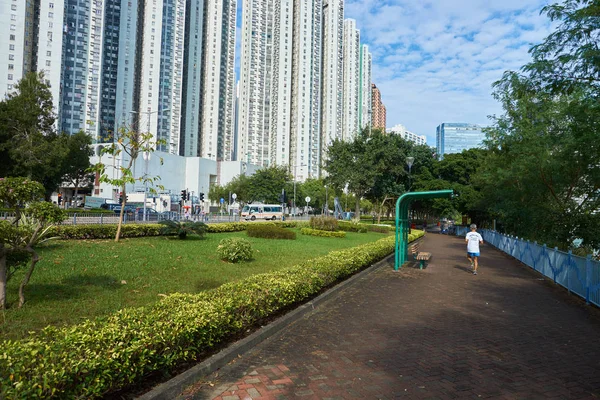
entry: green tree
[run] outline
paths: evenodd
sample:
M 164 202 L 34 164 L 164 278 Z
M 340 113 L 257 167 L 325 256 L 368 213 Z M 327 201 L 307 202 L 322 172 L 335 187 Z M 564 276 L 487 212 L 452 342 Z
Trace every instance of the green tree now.
M 94 174 L 90 172 L 91 165 L 90 158 L 93 154 L 91 146 L 92 142 L 92 138 L 84 132 L 81 131 L 67 138 L 67 146 L 68 152 L 64 160 L 63 167 L 66 173 L 62 180 L 73 184 L 75 188 L 74 198 L 77 199 L 79 189 L 82 185 L 89 186 L 93 183 L 94 178 Z
M 264 168 L 259 170 L 249 178 L 248 191 L 247 195 L 249 202 L 254 201 L 261 201 L 267 203 L 278 203 L 282 189 L 289 188 L 289 182 L 291 182 L 292 178 L 286 167 L 280 166 L 271 166 L 273 167 Z
M 154 140 L 151 132 L 141 132 L 122 126 L 118 131 L 115 137 L 115 142 L 102 148 L 101 154 L 110 154 L 115 158 L 127 156 L 128 160 L 124 160 L 121 165 L 109 167 L 117 169 L 119 177 L 115 178 L 111 178 L 112 174 L 108 174 L 106 168 L 108 167 L 101 160 L 89 171 L 98 173 L 100 182 L 108 183 L 121 189 L 123 199 L 121 207 L 115 241 L 119 242 L 127 194 L 127 185 L 139 182 L 150 185 L 150 190 L 155 191 L 153 185 L 160 180 L 160 176 L 150 176 L 134 177 L 132 168 L 139 155 L 145 153 L 149 154 L 154 152 L 158 146 L 166 143 L 162 140 Z M 164 190 L 161 184 L 156 186 Z
M 557 93 L 570 92 L 579 88 L 584 85 L 598 94 L 600 90 L 600 20 L 600 3 L 596 0 L 565 0 L 567 1 L 546 6 L 541 10 L 554 22 L 558 23 L 556 30 L 552 33 L 541 43 L 531 48 L 532 61 L 523 67 L 524 71 L 532 81 L 542 89 Z
M 57 134 L 54 127 L 55 121 L 52 98 L 49 85 L 42 72 L 37 73 L 29 72 L 15 86 L 15 91 L 8 94 L 6 99 L 0 103 L 0 151 L 7 161 L 0 164 L 0 173 L 4 176 L 26 176 L 43 184 L 45 191 L 45 196 L 47 200 L 60 184 L 65 173 L 63 165 L 68 153 L 66 135 Z

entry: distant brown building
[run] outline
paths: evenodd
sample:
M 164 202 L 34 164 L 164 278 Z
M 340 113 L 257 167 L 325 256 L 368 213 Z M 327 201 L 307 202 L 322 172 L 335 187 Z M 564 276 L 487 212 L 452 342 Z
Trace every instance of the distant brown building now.
M 372 85 L 372 111 L 373 113 L 372 128 L 377 128 L 382 129 L 385 134 L 386 128 L 386 109 L 384 105 L 381 100 L 381 93 L 374 83 Z

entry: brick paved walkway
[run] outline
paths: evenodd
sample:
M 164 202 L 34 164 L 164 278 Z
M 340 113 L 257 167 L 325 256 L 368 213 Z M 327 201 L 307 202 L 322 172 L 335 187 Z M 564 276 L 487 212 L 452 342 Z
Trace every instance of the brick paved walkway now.
M 311 313 L 261 344 L 229 365 L 183 393 L 180 399 L 386 399 L 399 398 L 420 399 L 483 398 L 506 399 L 588 399 L 600 397 L 600 314 L 597 309 L 585 306 L 514 260 L 488 246 L 483 246 L 479 276 L 468 273 L 464 242 L 459 238 L 444 235 L 428 234 L 421 248 L 434 254 L 432 261 L 426 270 L 404 269 L 398 273 L 387 267 L 374 271 Z

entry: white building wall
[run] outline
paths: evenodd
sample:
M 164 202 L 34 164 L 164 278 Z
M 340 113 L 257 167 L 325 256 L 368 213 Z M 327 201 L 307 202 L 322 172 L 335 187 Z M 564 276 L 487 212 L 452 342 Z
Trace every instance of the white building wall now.
M 322 11 L 322 0 L 317 0 L 298 2 L 294 3 L 294 41 L 292 87 L 292 115 L 291 136 L 290 167 L 306 165 L 309 174 L 298 173 L 297 179 L 301 181 L 309 177 L 318 177 L 320 173 L 320 111 L 321 87 Z
M 226 161 L 230 161 L 234 159 L 235 149 L 235 107 L 236 95 L 235 88 L 236 84 L 235 67 L 236 30 L 237 18 L 237 0 L 228 0 L 224 7 L 224 15 L 222 25 L 223 37 L 222 39 L 225 47 L 222 52 L 222 65 L 221 71 L 224 80 L 221 85 L 219 125 L 218 131 L 220 136 L 218 140 L 218 159 Z
M 343 32 L 344 0 L 324 0 L 323 7 L 323 60 L 322 83 L 321 150 L 321 160 L 325 160 L 327 155 L 327 149 L 335 139 L 342 140 L 342 115 L 343 105 L 342 101 L 343 83 Z
M 269 140 L 270 126 L 269 115 L 272 69 L 271 58 L 272 54 L 273 0 L 248 0 L 243 3 L 242 18 L 242 33 L 240 81 L 239 117 L 238 128 L 238 147 L 237 152 L 240 158 L 246 159 L 250 157 L 251 162 L 263 165 L 269 164 Z
M 290 165 L 290 140 L 292 120 L 291 110 L 292 100 L 292 61 L 294 37 L 293 12 L 294 4 L 293 0 L 282 0 L 275 2 L 274 13 L 274 25 L 278 28 L 273 31 L 273 71 L 271 95 L 271 107 L 270 116 L 271 120 L 270 133 L 270 165 Z M 244 160 L 243 153 L 239 153 L 240 160 Z
M 115 107 L 115 122 L 114 131 L 116 132 L 124 126 L 131 126 L 134 116 L 131 112 L 134 111 L 134 98 L 136 66 L 137 36 L 138 12 L 138 3 L 133 1 L 125 0 L 121 0 L 121 23 L 119 33 L 118 68 L 117 77 L 117 85 Z M 141 129 L 147 129 L 145 124 Z
M 187 31 L 187 41 L 185 44 L 185 51 L 187 51 L 187 65 L 184 67 L 186 90 L 184 101 L 185 103 L 185 115 L 182 115 L 181 138 L 184 144 L 180 150 L 180 154 L 190 157 L 199 156 L 200 147 L 199 142 L 201 133 L 199 127 L 201 92 L 202 64 L 203 46 L 204 0 L 193 0 L 190 2 L 191 6 L 186 12 L 189 25 L 186 27 Z
M 360 32 L 356 28 L 356 20 L 348 19 L 344 21 L 343 79 L 344 83 L 343 94 L 343 133 L 342 131 L 343 140 L 350 141 L 355 137 L 359 130 L 359 99 L 360 77 L 359 71 L 360 65 Z
M 15 2 L 11 0 L 0 0 L 0 95 L 3 98 L 6 93 L 12 91 L 15 84 L 23 77 L 25 68 L 25 30 L 27 5 L 25 1 Z
M 98 138 L 100 123 L 100 95 L 101 85 L 100 76 L 102 68 L 102 48 L 104 29 L 104 1 L 99 0 L 95 1 L 91 1 L 89 5 L 90 10 L 89 21 L 89 31 L 82 30 L 77 34 L 87 35 L 88 45 L 86 50 L 87 54 L 87 63 L 84 63 L 82 68 L 87 69 L 84 111 L 85 109 L 85 130 L 87 134 L 94 138 Z
M 372 111 L 372 56 L 367 45 L 362 45 L 361 48 L 360 60 L 361 66 L 360 71 L 359 116 L 359 126 L 360 130 L 371 125 Z
M 44 0 L 40 2 L 40 15 L 38 31 L 37 56 L 36 64 L 38 71 L 43 71 L 46 79 L 49 81 L 54 105 L 54 110 L 59 116 L 60 82 L 61 76 L 63 23 L 64 13 L 64 0 Z
M 147 131 L 157 138 L 158 134 L 159 89 L 160 87 L 160 61 L 162 37 L 163 0 L 151 0 L 146 3 L 144 9 L 144 21 L 141 42 L 141 48 L 136 49 L 141 52 L 140 79 L 139 96 L 139 109 L 140 125 L 139 129 L 145 132 Z

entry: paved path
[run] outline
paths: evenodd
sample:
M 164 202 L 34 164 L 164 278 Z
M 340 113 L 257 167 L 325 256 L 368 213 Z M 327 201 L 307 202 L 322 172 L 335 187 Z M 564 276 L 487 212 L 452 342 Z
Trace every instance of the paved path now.
M 463 239 L 428 233 L 421 249 L 433 252 L 434 257 L 426 270 L 410 269 L 394 272 L 390 266 L 378 269 L 278 334 L 270 338 L 226 367 L 181 394 L 181 399 L 387 399 L 398 398 L 421 399 L 483 398 L 504 399 L 590 399 L 600 397 L 600 311 L 587 307 L 516 261 L 488 246 L 483 247 L 479 275 L 473 276 L 468 270 Z

